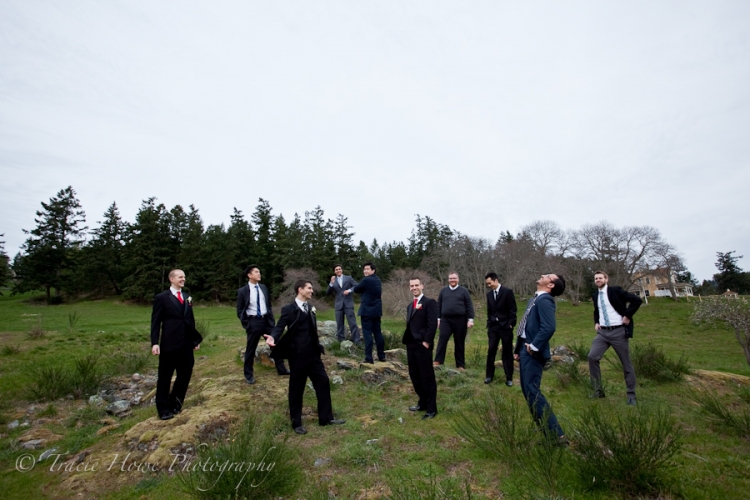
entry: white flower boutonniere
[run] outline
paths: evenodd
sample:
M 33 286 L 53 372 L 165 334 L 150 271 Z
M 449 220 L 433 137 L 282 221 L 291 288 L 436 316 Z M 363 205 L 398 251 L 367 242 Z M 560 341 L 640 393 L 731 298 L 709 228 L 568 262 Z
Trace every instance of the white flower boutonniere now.
M 316 308 L 313 306 L 312 305 L 311 311 L 314 315 L 316 312 Z
M 422 304 L 420 303 L 418 303 L 416 307 L 416 310 L 418 310 L 422 309 Z
M 189 296 L 188 295 L 187 300 L 188 305 L 192 306 L 192 296 Z

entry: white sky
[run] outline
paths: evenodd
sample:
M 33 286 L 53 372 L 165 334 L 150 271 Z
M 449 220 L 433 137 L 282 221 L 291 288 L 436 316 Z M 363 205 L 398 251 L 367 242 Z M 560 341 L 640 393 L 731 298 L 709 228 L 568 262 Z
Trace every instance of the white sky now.
M 11 258 L 26 237 L 20 229 L 32 229 L 39 204 L 70 184 L 77 190 L 91 228 L 114 200 L 125 220 L 132 221 L 142 200 L 154 195 L 167 206 L 195 204 L 207 224 L 228 223 L 234 205 L 249 217 L 261 196 L 287 218 L 320 205 L 331 219 L 339 212 L 348 217 L 358 240 L 406 240 L 418 212 L 464 233 L 492 239 L 538 219 L 551 219 L 568 229 L 606 219 L 616 225 L 651 225 L 680 250 L 690 270 L 701 279 L 712 276 L 717 250 L 748 255 L 739 265 L 750 269 L 750 211 L 746 193 L 750 179 L 750 1 L 533 2 L 499 1 L 470 2 L 86 1 L 1 0 L 0 5 L 0 230 Z

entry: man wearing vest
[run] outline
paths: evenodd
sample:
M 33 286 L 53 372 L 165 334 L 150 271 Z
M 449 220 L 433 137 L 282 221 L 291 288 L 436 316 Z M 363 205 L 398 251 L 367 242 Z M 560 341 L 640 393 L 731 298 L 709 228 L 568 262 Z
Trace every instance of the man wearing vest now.
M 588 357 L 590 377 L 594 391 L 590 398 L 604 398 L 605 394 L 601 386 L 600 360 L 610 346 L 614 349 L 622 364 L 627 388 L 627 405 L 636 406 L 636 376 L 630 357 L 629 340 L 633 335 L 633 316 L 639 308 L 642 302 L 640 298 L 616 286 L 608 286 L 608 274 L 603 271 L 595 271 L 595 281 L 598 291 L 593 294 L 592 299 L 594 303 L 594 321 L 597 334 L 592 344 Z

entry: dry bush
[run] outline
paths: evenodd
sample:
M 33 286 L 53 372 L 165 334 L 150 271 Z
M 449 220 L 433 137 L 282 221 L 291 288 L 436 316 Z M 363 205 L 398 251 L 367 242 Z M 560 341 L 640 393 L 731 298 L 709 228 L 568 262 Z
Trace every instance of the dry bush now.
M 282 283 L 282 291 L 278 298 L 278 303 L 281 307 L 292 302 L 296 296 L 294 288 L 295 282 L 299 279 L 309 280 L 313 284 L 314 294 L 310 302 L 317 310 L 326 310 L 331 308 L 324 300 L 326 290 L 319 287 L 318 280 L 318 273 L 312 269 L 308 268 L 301 268 L 299 269 L 287 269 L 284 273 L 284 279 Z
M 384 314 L 393 315 L 398 315 L 405 319 L 406 315 L 406 307 L 414 299 L 409 289 L 409 280 L 415 277 L 420 278 L 424 286 L 424 294 L 428 297 L 436 299 L 442 287 L 441 283 L 431 277 L 425 272 L 420 270 L 404 269 L 398 269 L 391 272 L 387 281 L 383 283 L 382 296 L 383 310 Z

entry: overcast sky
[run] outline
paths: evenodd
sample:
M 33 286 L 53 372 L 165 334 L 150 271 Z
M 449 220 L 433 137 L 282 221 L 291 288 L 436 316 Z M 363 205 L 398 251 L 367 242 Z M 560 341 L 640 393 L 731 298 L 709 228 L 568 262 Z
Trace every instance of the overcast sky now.
M 406 240 L 418 212 L 469 235 L 496 239 L 501 231 L 515 232 L 533 220 L 550 219 L 569 229 L 606 219 L 617 226 L 651 225 L 680 250 L 690 270 L 702 280 L 714 274 L 717 250 L 748 255 L 739 265 L 750 269 L 750 1 L 526 2 L 510 1 L 439 2 L 143 1 L 67 1 L 1 0 L 0 5 L 0 228 L 9 256 L 17 253 L 40 205 L 68 185 L 74 186 L 92 228 L 114 200 L 125 220 L 132 221 L 143 199 L 153 196 L 168 206 L 195 204 L 207 224 L 228 223 L 234 206 L 250 216 L 261 196 L 288 219 L 320 205 L 331 219 L 340 213 L 348 217 L 358 240 Z

